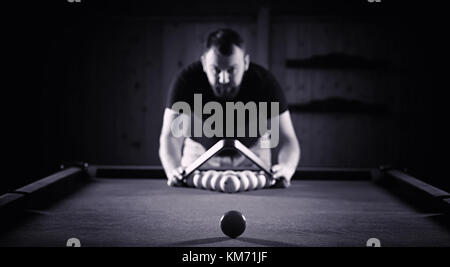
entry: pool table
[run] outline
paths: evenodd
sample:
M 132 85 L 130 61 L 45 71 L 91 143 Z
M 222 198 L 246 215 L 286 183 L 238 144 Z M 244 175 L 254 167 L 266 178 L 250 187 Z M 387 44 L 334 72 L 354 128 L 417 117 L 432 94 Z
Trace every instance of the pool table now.
M 63 165 L 61 170 L 38 181 L 0 196 L 0 209 L 2 220 L 0 235 L 0 246 L 48 246 L 65 247 L 70 238 L 76 238 L 81 246 L 140 246 L 163 247 L 261 247 L 365 247 L 369 239 L 377 241 L 379 246 L 450 246 L 450 226 L 448 218 L 449 193 L 424 183 L 402 171 L 387 167 L 368 169 L 300 168 L 295 174 L 290 187 L 286 189 L 264 189 L 230 194 L 185 187 L 168 187 L 163 170 L 160 166 L 112 166 L 83 164 Z M 228 210 L 240 210 L 247 219 L 246 231 L 239 238 L 231 239 L 222 233 L 219 224 L 220 217 Z

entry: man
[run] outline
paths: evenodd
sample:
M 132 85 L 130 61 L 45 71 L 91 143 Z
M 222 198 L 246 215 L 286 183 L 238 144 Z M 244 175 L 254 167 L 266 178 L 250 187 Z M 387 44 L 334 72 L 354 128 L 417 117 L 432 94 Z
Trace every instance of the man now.
M 164 113 L 163 124 L 161 132 L 159 155 L 167 177 L 169 186 L 175 186 L 180 184 L 182 168 L 187 166 L 218 141 L 236 131 L 245 131 L 246 135 L 239 134 L 232 136 L 242 142 L 263 160 L 267 165 L 272 167 L 275 179 L 285 179 L 284 187 L 290 186 L 290 182 L 300 158 L 300 147 L 292 123 L 286 100 L 282 90 L 272 74 L 262 67 L 250 62 L 250 58 L 246 51 L 244 42 L 238 33 L 229 29 L 219 29 L 208 36 L 204 51 L 199 62 L 195 62 L 181 71 L 171 84 L 167 105 Z M 187 103 L 191 108 L 198 104 L 199 95 L 203 103 L 212 103 L 227 108 L 227 103 L 254 103 L 253 108 L 259 103 L 267 103 L 268 111 L 258 106 L 258 111 L 264 120 L 256 122 L 250 118 L 250 113 L 243 118 L 233 119 L 228 112 L 223 112 L 225 124 L 214 122 L 217 135 L 206 134 L 200 136 L 191 132 L 194 127 L 189 127 L 181 136 L 174 133 L 174 124 L 181 118 L 183 122 L 194 121 L 207 123 L 207 116 L 181 112 L 173 107 L 178 103 Z M 208 166 L 212 169 L 216 167 L 227 168 L 249 166 L 249 161 L 237 153 L 224 151 L 220 155 L 216 155 L 207 162 Z M 252 126 L 265 124 L 264 119 L 272 127 L 271 131 L 260 133 L 256 135 L 249 134 Z M 272 166 L 271 156 L 275 151 L 278 163 Z M 220 112 L 216 111 L 215 116 L 222 118 Z M 267 146 L 269 140 L 273 146 Z

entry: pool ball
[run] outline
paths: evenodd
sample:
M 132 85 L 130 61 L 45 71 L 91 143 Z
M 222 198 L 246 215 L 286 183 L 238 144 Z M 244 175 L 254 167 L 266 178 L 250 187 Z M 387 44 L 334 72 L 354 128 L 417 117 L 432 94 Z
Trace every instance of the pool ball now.
M 266 181 L 267 179 L 263 172 L 261 172 L 257 175 L 258 181 L 258 189 L 266 188 L 265 187 L 266 185 Z
M 247 191 L 249 189 L 250 183 L 249 178 L 242 172 L 237 172 L 237 177 L 239 178 L 241 186 L 240 185 L 239 191 Z
M 258 181 L 259 181 L 255 173 L 251 171 L 250 171 L 247 170 L 242 173 L 247 176 L 249 180 L 249 190 L 253 190 L 257 189 L 258 185 Z
M 231 193 L 235 193 L 239 191 L 240 187 L 240 182 L 236 175 L 232 174 L 225 174 L 221 177 L 220 184 L 220 189 L 222 192 Z
M 195 171 L 194 174 L 193 179 L 193 183 L 194 187 L 199 188 L 201 188 L 200 179 L 201 181 L 202 173 L 199 171 Z
M 202 173 L 201 181 L 201 185 L 202 189 L 208 189 L 209 183 L 210 185 L 210 180 L 214 174 L 216 172 L 214 171 L 210 170 Z
M 243 216 L 241 212 L 234 210 L 225 213 L 220 220 L 220 226 L 223 233 L 231 238 L 236 238 L 242 234 L 245 230 L 246 226 L 246 220 L 244 216 Z
M 220 191 L 220 182 L 222 179 L 223 172 L 218 172 L 216 176 L 215 174 L 211 179 L 210 184 L 211 191 L 212 190 Z

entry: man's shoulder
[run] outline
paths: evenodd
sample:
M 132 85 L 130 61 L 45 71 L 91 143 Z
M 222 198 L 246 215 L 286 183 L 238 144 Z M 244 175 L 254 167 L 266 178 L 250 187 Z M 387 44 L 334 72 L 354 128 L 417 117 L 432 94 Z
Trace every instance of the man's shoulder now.
M 247 69 L 251 72 L 258 74 L 263 74 L 269 73 L 269 70 L 262 66 L 256 63 L 252 62 L 250 62 L 249 69 Z
M 275 87 L 279 88 L 278 83 L 275 78 L 273 74 L 266 68 L 256 63 L 250 63 L 250 65 L 248 71 L 249 74 L 248 77 L 249 82 L 253 84 L 255 83 L 264 85 L 264 87 L 268 87 L 270 88 Z
M 200 61 L 196 61 L 186 66 L 179 70 L 172 80 L 170 85 L 167 106 L 171 107 L 175 102 L 182 101 L 188 102 L 193 101 L 193 95 L 200 92 L 205 88 L 209 86 L 207 78 L 203 70 L 202 65 Z
M 180 70 L 179 75 L 185 76 L 189 76 L 202 75 L 203 71 L 203 69 L 202 65 L 200 61 L 195 61 L 184 67 Z
M 260 101 L 265 101 L 272 102 L 277 101 L 281 103 L 280 106 L 282 112 L 287 108 L 286 101 L 284 93 L 280 85 L 275 77 L 269 70 L 264 67 L 260 65 L 255 63 L 251 63 L 249 67 L 249 74 L 245 82 L 246 87 L 250 88 L 247 92 L 248 95 L 251 95 L 252 98 L 258 98 L 263 99 Z M 255 90 L 257 90 L 258 94 L 254 94 Z
M 271 72 L 266 68 L 256 63 L 250 63 L 250 65 L 248 71 L 250 80 L 254 81 L 255 82 L 261 82 L 267 85 L 271 83 L 274 79 L 274 78 Z

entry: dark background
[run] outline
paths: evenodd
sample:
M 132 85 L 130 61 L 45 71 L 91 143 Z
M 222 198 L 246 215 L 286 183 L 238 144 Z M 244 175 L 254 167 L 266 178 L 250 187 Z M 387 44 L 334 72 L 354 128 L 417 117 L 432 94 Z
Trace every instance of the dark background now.
M 386 164 L 400 168 L 425 181 L 449 190 L 449 182 L 446 176 L 446 83 L 447 47 L 444 43 L 446 31 L 444 10 L 430 2 L 417 3 L 409 1 L 370 3 L 364 0 L 344 1 L 133 1 L 101 1 L 83 0 L 79 3 L 62 1 L 23 1 L 3 7 L 4 19 L 3 44 L 7 69 L 2 86 L 3 101 L 4 165 L 0 186 L 0 194 L 57 171 L 61 163 L 71 160 L 81 160 L 96 164 L 160 165 L 157 150 L 165 98 L 170 80 L 179 69 L 199 58 L 203 41 L 209 32 L 220 27 L 230 27 L 240 32 L 247 42 L 252 60 L 267 67 L 274 73 L 288 97 L 293 120 L 302 149 L 301 167 L 375 167 Z

